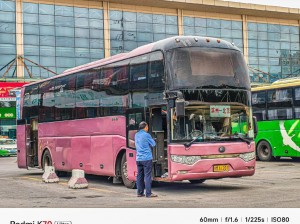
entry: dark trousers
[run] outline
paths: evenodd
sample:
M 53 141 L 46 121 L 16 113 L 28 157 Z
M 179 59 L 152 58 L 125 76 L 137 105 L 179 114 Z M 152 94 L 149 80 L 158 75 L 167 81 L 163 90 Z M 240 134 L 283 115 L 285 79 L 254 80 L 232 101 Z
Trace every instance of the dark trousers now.
M 137 194 L 140 195 L 144 194 L 145 187 L 146 189 L 146 197 L 149 197 L 151 194 L 152 175 L 152 160 L 147 160 L 145 161 L 137 161 L 137 172 L 138 170 L 137 177 L 137 183 L 136 181 L 137 187 Z

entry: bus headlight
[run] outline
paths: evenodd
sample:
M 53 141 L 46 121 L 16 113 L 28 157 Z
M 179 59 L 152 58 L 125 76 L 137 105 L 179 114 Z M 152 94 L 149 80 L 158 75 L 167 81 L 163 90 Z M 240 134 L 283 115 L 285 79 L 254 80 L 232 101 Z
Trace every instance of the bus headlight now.
M 192 165 L 199 161 L 200 159 L 201 161 L 201 156 L 187 156 L 175 155 L 171 155 L 171 160 L 172 162 L 184 164 L 188 165 Z
M 254 159 L 255 159 L 255 152 L 251 152 L 247 153 L 244 153 L 239 155 L 239 157 L 245 161 L 246 162 L 248 162 Z

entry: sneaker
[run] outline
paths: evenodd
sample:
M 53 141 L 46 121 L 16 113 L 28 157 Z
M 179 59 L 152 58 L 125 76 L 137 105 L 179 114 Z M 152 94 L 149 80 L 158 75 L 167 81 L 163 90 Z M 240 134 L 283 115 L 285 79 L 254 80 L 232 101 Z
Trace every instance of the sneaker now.
M 146 195 L 144 194 L 138 194 L 137 197 L 144 197 Z
M 147 198 L 158 197 L 158 195 L 151 193 L 151 195 L 149 196 L 147 196 Z

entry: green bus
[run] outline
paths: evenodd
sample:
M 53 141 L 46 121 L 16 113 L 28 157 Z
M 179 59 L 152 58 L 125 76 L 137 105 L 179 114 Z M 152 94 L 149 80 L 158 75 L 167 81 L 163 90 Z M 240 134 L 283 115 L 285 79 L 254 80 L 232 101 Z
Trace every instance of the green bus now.
M 277 158 L 284 157 L 290 157 L 295 160 L 300 160 L 300 78 L 292 78 L 290 79 L 280 80 L 268 85 L 257 86 L 252 89 L 252 97 L 253 115 L 257 118 L 258 128 L 258 133 L 255 139 L 256 145 L 256 154 L 258 159 L 262 161 L 270 161 Z

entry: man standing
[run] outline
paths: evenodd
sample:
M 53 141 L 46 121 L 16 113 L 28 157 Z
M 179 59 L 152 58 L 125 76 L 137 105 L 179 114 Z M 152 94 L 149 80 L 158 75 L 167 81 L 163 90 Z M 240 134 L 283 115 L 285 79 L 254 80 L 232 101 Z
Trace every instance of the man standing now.
M 136 157 L 137 168 L 138 172 L 137 177 L 137 197 L 141 197 L 145 196 L 144 191 L 146 187 L 146 197 L 150 198 L 151 197 L 157 197 L 157 195 L 152 193 L 151 191 L 152 175 L 152 152 L 150 146 L 153 147 L 157 144 L 156 143 L 148 132 L 149 127 L 147 123 L 143 121 L 139 124 L 139 130 L 135 135 Z

